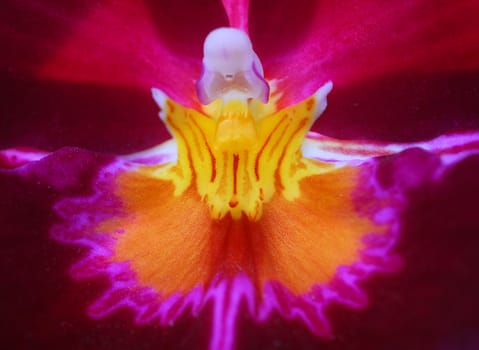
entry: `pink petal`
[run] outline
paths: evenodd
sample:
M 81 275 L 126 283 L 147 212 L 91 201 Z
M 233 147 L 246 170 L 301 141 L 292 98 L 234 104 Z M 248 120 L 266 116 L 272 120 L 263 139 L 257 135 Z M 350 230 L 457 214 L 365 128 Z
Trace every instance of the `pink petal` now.
M 147 89 L 151 83 L 157 83 L 173 96 L 189 105 L 196 105 L 193 84 L 199 73 L 202 41 L 208 30 L 228 22 L 219 4 L 204 6 L 194 3 L 187 5 L 199 7 L 187 12 L 185 2 L 106 2 L 102 5 L 56 4 L 12 1 L 3 8 L 7 18 L 0 25 L 3 55 L 0 59 L 0 66 L 9 72 L 0 81 L 3 96 L 0 143 L 2 148 L 20 145 L 49 149 L 70 145 L 118 153 L 129 152 L 152 146 L 167 137 L 166 130 L 158 128 Z M 302 98 L 327 79 L 333 78 L 335 85 L 328 110 L 315 126 L 315 130 L 339 138 L 410 142 L 438 136 L 443 133 L 479 127 L 479 92 L 476 88 L 477 74 L 464 70 L 473 68 L 478 60 L 477 24 L 472 15 L 476 9 L 476 2 L 464 0 L 437 8 L 422 2 L 390 3 L 382 7 L 376 2 L 319 3 L 315 1 L 300 0 L 293 2 L 252 2 L 250 26 L 254 44 L 264 62 L 267 77 L 284 78 L 279 86 L 285 93 L 283 104 Z M 224 5 L 230 17 L 244 24 L 248 2 L 225 1 Z M 75 80 L 75 85 L 48 81 L 30 80 L 33 72 L 43 78 Z M 181 16 L 188 16 L 184 23 L 175 19 Z M 302 16 L 292 15 L 301 9 Z M 179 60 L 188 64 L 173 65 Z M 117 86 L 133 86 L 134 90 Z M 200 23 L 193 16 L 204 18 Z
M 373 79 L 392 73 L 404 71 L 420 71 L 426 73 L 472 70 L 479 68 L 479 23 L 475 20 L 479 5 L 475 0 L 464 0 L 440 4 L 428 1 L 390 1 L 383 3 L 371 0 L 363 1 L 350 0 L 339 2 L 314 2 L 302 0 L 294 2 L 276 1 L 268 4 L 263 2 L 252 2 L 250 23 L 252 39 L 266 67 L 268 77 L 277 79 L 286 78 L 282 87 L 291 94 L 290 99 L 304 98 L 313 92 L 320 83 L 330 79 L 340 86 Z
M 229 26 L 240 29 L 247 33 L 249 29 L 248 26 L 248 18 L 249 0 L 222 0 L 223 6 L 225 9 L 229 22 Z
M 193 81 L 199 74 L 202 42 L 207 33 L 216 27 L 227 24 L 221 5 L 213 1 L 206 3 L 183 1 L 172 2 L 164 1 L 124 1 L 106 0 L 101 3 L 83 8 L 81 12 L 71 5 L 62 7 L 57 5 L 14 2 L 7 12 L 14 18 L 20 18 L 20 22 L 11 21 L 10 25 L 5 25 L 1 32 L 12 50 L 24 45 L 34 47 L 28 51 L 35 53 L 41 51 L 45 52 L 42 61 L 24 59 L 24 54 L 7 56 L 4 65 L 13 65 L 13 69 L 27 68 L 41 78 L 88 83 L 111 84 L 149 89 L 154 85 L 183 101 L 192 104 L 191 98 L 194 94 Z M 22 21 L 27 21 L 36 10 L 38 19 L 22 27 Z M 52 27 L 52 32 L 42 29 L 44 25 Z M 63 25 L 68 27 L 66 34 L 61 30 Z
M 265 66 L 265 75 L 271 79 L 279 79 L 279 88 L 285 95 L 281 103 L 287 105 L 306 97 L 330 78 L 335 84 L 327 112 L 318 122 L 314 130 L 334 137 L 352 139 L 362 138 L 396 142 L 407 142 L 436 137 L 443 133 L 479 127 L 479 93 L 477 86 L 479 63 L 479 24 L 475 15 L 479 10 L 479 2 L 472 0 L 464 0 L 451 2 L 411 1 L 359 1 L 323 2 L 299 0 L 294 2 L 278 1 L 255 1 L 250 4 L 250 32 L 253 42 Z
M 80 22 L 69 39 L 39 71 L 40 76 L 71 81 L 105 83 L 118 85 L 137 86 L 148 88 L 155 86 L 165 89 L 166 92 L 191 104 L 191 99 L 186 97 L 194 96 L 192 80 L 199 75 L 199 61 L 201 50 L 201 40 L 209 31 L 215 27 L 214 23 L 222 18 L 221 14 L 206 6 L 173 6 L 156 2 L 144 4 L 138 1 L 123 2 L 109 1 L 104 5 L 93 8 L 86 18 Z M 209 26 L 205 29 L 196 27 L 197 21 L 194 26 L 184 26 L 191 20 L 183 17 L 189 13 L 193 13 L 200 18 L 211 18 L 211 21 L 203 21 Z M 184 38 L 182 32 L 189 36 Z M 183 21 L 177 20 L 180 15 Z
M 65 146 L 73 146 L 114 153 L 126 153 L 148 148 L 166 139 L 168 134 L 157 118 L 157 110 L 150 96 L 151 85 L 155 84 L 187 104 L 195 106 L 194 81 L 200 73 L 201 47 L 205 35 L 213 28 L 228 23 L 220 3 L 213 1 L 200 3 L 184 1 L 165 2 L 151 1 L 105 1 L 95 4 L 24 1 L 9 1 L 1 7 L 5 18 L 0 24 L 1 51 L 0 64 L 0 89 L 4 102 L 0 107 L 0 148 L 23 146 L 52 150 Z

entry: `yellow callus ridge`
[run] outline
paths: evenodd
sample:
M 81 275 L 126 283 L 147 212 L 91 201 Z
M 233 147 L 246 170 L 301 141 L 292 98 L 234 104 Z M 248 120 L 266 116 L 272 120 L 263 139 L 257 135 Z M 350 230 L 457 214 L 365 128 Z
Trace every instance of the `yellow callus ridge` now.
M 286 199 L 291 201 L 300 196 L 299 181 L 305 177 L 325 171 L 332 167 L 302 157 L 301 146 L 304 138 L 315 118 L 317 100 L 314 96 L 290 107 L 265 116 L 269 108 L 263 108 L 257 100 L 246 102 L 232 100 L 227 102 L 217 101 L 210 116 L 185 107 L 169 99 L 164 103 L 163 119 L 177 142 L 178 158 L 176 163 L 158 169 L 154 175 L 159 178 L 172 181 L 175 186 L 175 195 L 179 196 L 191 186 L 195 186 L 200 197 L 207 204 L 214 219 L 220 219 L 229 214 L 235 219 L 240 219 L 244 213 L 252 222 L 257 220 L 262 216 L 264 204 L 271 200 L 275 193 L 279 193 Z

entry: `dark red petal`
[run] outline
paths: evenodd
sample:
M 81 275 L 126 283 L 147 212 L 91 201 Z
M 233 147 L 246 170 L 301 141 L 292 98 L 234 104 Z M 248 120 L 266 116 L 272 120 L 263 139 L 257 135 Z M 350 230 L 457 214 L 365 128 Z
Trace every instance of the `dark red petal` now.
M 91 192 L 91 183 L 98 169 L 107 162 L 108 158 L 75 149 L 67 149 L 16 170 L 0 172 L 0 190 L 2 197 L 0 204 L 0 271 L 2 278 L 2 286 L 0 294 L 0 308 L 3 312 L 0 333 L 2 347 L 10 349 L 135 349 L 181 349 L 204 348 L 208 339 L 208 323 L 205 314 L 195 318 L 181 318 L 174 327 L 164 328 L 153 326 L 134 326 L 129 310 L 122 310 L 106 318 L 99 320 L 90 319 L 86 313 L 87 306 L 110 284 L 107 278 L 97 278 L 82 282 L 74 281 L 69 277 L 69 267 L 86 253 L 86 249 L 63 245 L 51 240 L 48 232 L 52 224 L 58 221 L 51 206 L 64 195 L 85 195 Z
M 131 88 L 92 84 L 79 84 L 57 81 L 47 81 L 0 74 L 0 92 L 3 97 L 3 102 L 0 106 L 0 149 L 23 146 L 47 150 L 53 150 L 66 146 L 74 146 L 116 154 L 136 151 L 148 148 L 161 142 L 169 136 L 158 117 L 158 109 L 152 100 L 150 92 Z
M 479 290 L 478 258 L 476 253 L 479 248 L 477 212 L 479 156 L 472 156 L 449 168 L 438 179 L 437 170 L 443 169 L 437 156 L 419 149 L 410 149 L 398 155 L 381 158 L 375 176 L 385 191 L 406 190 L 408 206 L 401 217 L 400 239 L 394 251 L 403 260 L 403 269 L 393 274 L 377 274 L 364 281 L 361 288 L 367 292 L 369 307 L 358 310 L 334 304 L 327 311 L 334 334 L 332 339 L 319 338 L 310 334 L 300 322 L 287 322 L 274 317 L 259 327 L 243 312 L 238 348 L 317 348 L 345 350 L 368 348 L 380 350 L 397 343 L 397 349 L 437 349 L 444 344 L 455 349 L 461 341 L 477 342 L 479 304 L 477 297 Z M 132 323 L 132 314 L 124 309 L 103 319 L 91 320 L 86 315 L 87 308 L 111 283 L 103 278 L 92 279 L 88 282 L 70 281 L 68 268 L 87 253 L 87 249 L 59 245 L 48 238 L 48 230 L 59 221 L 52 206 L 62 198 L 86 197 L 92 194 L 93 182 L 98 172 L 111 159 L 76 149 L 66 149 L 18 168 L 0 171 L 0 189 L 3 199 L 0 203 L 1 246 L 0 263 L 5 288 L 1 292 L 0 304 L 4 323 L 0 330 L 3 343 L 12 347 L 36 347 L 85 349 L 130 348 L 139 342 L 149 348 L 177 346 L 187 348 L 193 344 L 206 344 L 210 317 L 206 312 L 197 318 L 182 318 L 174 327 L 166 329 L 153 326 L 137 326 Z
M 387 142 L 401 142 L 422 141 L 434 138 L 447 133 L 479 129 L 479 90 L 476 85 L 479 80 L 479 70 L 474 72 L 448 72 L 431 74 L 427 73 L 399 72 L 379 78 L 345 86 L 336 85 L 332 92 L 328 97 L 328 109 L 312 129 L 326 135 L 330 135 L 343 139 L 362 139 L 381 140 Z
M 403 270 L 395 275 L 376 275 L 363 283 L 363 287 L 367 289 L 370 306 L 353 314 L 346 306 L 334 305 L 328 309 L 328 315 L 332 321 L 334 335 L 332 339 L 320 339 L 310 334 L 300 322 L 287 322 L 275 316 L 267 324 L 256 326 L 247 315 L 243 316 L 241 330 L 239 335 L 240 349 L 278 349 L 377 350 L 391 349 L 398 350 L 436 350 L 477 349 L 479 345 L 479 274 L 478 239 L 479 225 L 476 202 L 479 195 L 477 176 L 479 172 L 479 156 L 475 155 L 448 170 L 440 182 L 428 182 L 408 193 L 409 204 L 402 217 L 400 241 L 394 250 L 403 258 Z M 407 180 L 409 175 L 422 165 L 427 165 L 425 169 L 434 167 L 435 157 L 423 151 L 415 149 L 383 161 L 379 173 L 385 188 L 393 186 L 395 182 Z M 405 171 L 401 176 L 398 172 L 401 168 Z
M 29 0 L 25 1 L 11 0 L 2 1 L 0 16 L 0 45 L 2 53 L 0 57 L 0 66 L 2 70 L 31 72 L 49 58 L 53 50 L 70 36 L 76 23 L 87 13 L 91 5 L 84 1 L 74 0 L 66 2 L 52 1 L 39 1 Z

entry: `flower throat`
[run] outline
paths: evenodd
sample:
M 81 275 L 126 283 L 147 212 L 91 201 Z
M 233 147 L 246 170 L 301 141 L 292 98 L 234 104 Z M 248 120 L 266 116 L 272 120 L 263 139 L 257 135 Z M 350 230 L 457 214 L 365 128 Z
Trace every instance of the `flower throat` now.
M 160 116 L 176 140 L 178 157 L 176 162 L 157 170 L 155 176 L 172 181 L 175 187 L 175 196 L 179 196 L 192 186 L 196 186 L 196 191 L 209 208 L 212 217 L 219 220 L 230 214 L 233 219 L 240 219 L 244 214 L 250 221 L 257 221 L 261 216 L 265 205 L 277 194 L 291 201 L 300 195 L 300 180 L 323 171 L 327 166 L 302 156 L 301 147 L 305 136 L 313 123 L 326 107 L 326 97 L 332 88 L 332 83 L 325 84 L 311 97 L 286 109 L 275 111 L 274 102 L 268 102 L 269 86 L 263 77 L 263 69 L 247 35 L 242 31 L 231 28 L 220 28 L 208 34 L 204 46 L 203 72 L 197 83 L 198 98 L 203 105 L 203 113 L 185 107 L 171 100 L 158 89 L 152 89 L 153 96 L 161 109 Z

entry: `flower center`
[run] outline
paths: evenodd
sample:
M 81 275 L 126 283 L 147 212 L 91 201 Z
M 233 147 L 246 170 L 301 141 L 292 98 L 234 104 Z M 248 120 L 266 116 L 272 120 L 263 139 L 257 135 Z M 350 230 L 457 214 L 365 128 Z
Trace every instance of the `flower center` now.
M 204 114 L 184 107 L 167 98 L 161 91 L 153 88 L 153 97 L 162 110 L 160 115 L 177 142 L 178 158 L 177 163 L 159 169 L 155 175 L 160 178 L 172 181 L 175 186 L 175 195 L 179 196 L 191 186 L 196 186 L 196 191 L 208 206 L 212 217 L 219 220 L 229 213 L 235 219 L 240 219 L 244 213 L 252 221 L 259 220 L 263 211 L 263 204 L 268 202 L 277 191 L 290 201 L 300 196 L 299 181 L 306 176 L 319 173 L 329 167 L 302 157 L 301 146 L 304 138 L 314 121 L 326 107 L 326 97 L 332 88 L 332 83 L 327 83 L 313 96 L 289 108 L 272 113 L 265 103 L 268 99 L 269 87 L 263 77 L 261 65 L 246 34 L 234 28 L 221 28 L 214 31 L 206 38 L 204 47 L 203 73 L 197 84 L 198 95 L 201 102 L 210 104 L 204 108 L 209 112 Z

